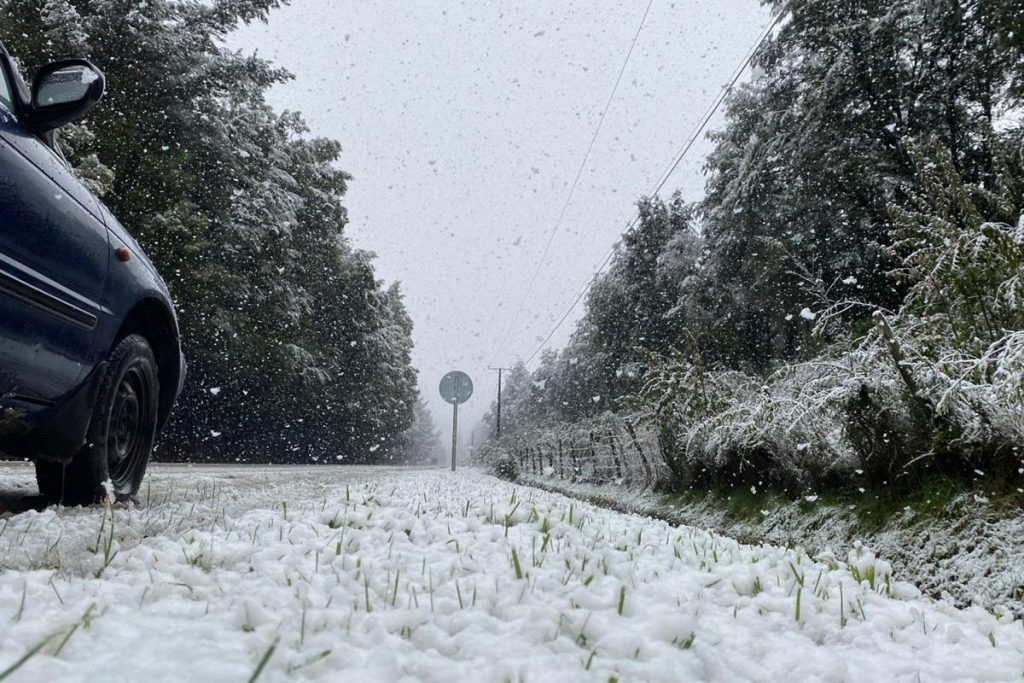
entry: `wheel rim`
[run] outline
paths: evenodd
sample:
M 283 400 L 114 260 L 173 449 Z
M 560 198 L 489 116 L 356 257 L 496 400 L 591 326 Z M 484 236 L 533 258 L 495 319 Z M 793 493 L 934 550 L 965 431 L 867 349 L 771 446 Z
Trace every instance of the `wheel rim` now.
M 147 379 L 141 367 L 134 365 L 125 372 L 114 392 L 112 409 L 110 415 L 107 452 L 109 477 L 117 488 L 128 482 L 137 465 L 147 448 L 147 440 L 148 418 L 151 413 Z

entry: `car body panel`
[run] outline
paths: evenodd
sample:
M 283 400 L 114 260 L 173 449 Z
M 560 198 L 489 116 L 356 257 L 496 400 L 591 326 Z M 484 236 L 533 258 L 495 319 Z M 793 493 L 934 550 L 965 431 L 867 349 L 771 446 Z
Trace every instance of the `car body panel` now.
M 139 245 L 101 202 L 86 189 L 51 145 L 52 137 L 34 134 L 12 108 L 0 98 L 0 452 L 67 461 L 82 447 L 92 415 L 92 407 L 106 358 L 117 341 L 128 333 L 144 333 L 157 355 L 161 385 L 158 427 L 162 427 L 183 384 L 184 367 L 173 304 L 166 285 Z M 0 44 L 0 75 L 10 80 L 8 90 L 0 83 L 0 94 L 10 93 L 10 102 L 16 110 L 26 89 Z M 114 256 L 119 247 L 131 252 L 127 260 Z
M 6 369 L 0 379 L 0 395 L 51 403 L 75 388 L 94 363 L 95 330 L 104 311 L 101 302 L 109 268 L 109 238 L 96 201 L 50 149 L 9 115 L 0 117 L 0 255 L 0 337 L 5 341 L 0 348 L 0 365 Z

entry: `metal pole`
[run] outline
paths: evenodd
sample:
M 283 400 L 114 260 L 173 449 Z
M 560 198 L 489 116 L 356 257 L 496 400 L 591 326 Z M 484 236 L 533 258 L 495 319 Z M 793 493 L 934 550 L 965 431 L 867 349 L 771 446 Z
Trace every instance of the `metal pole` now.
M 458 403 L 453 403 L 453 422 L 452 445 L 451 465 L 451 469 L 454 473 L 456 470 L 457 438 L 458 412 Z

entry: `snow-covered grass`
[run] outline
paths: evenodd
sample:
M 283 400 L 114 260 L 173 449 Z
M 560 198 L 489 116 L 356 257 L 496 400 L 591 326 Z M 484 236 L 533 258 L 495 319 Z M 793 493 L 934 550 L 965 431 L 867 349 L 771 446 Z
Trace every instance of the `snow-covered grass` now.
M 862 546 L 843 559 L 766 545 L 750 547 L 706 531 L 603 510 L 559 495 L 508 484 L 479 473 L 363 468 L 156 468 L 138 509 L 50 509 L 5 517 L 0 526 L 0 676 L 12 681 L 148 680 L 567 681 L 801 680 L 846 681 L 1019 680 L 1024 672 L 1024 632 L 1021 622 L 922 598 L 914 588 L 895 579 L 888 564 Z M 0 486 L 13 488 L 30 476 L 26 468 L 5 465 Z
M 704 527 L 740 540 L 751 539 L 778 545 L 801 546 L 815 552 L 828 551 L 842 557 L 859 541 L 866 543 L 893 565 L 896 575 L 913 583 L 928 595 L 941 596 L 958 606 L 978 605 L 995 612 L 1024 617 L 1024 519 L 1018 507 L 974 493 L 934 487 L 902 502 L 899 507 L 866 494 L 858 505 L 848 499 L 811 496 L 795 500 L 776 494 L 745 491 L 672 494 L 618 485 L 563 481 L 555 477 L 525 474 L 523 483 L 562 493 L 617 510 L 654 516 L 672 523 Z

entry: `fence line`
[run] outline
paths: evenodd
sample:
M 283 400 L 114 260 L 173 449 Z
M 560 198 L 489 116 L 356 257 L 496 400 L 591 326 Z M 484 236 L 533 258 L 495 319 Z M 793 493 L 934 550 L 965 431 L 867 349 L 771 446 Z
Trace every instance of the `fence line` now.
M 529 436 L 518 434 L 508 436 L 499 443 L 488 448 L 485 458 L 493 462 L 503 458 L 514 459 L 520 473 L 558 478 L 567 481 L 593 483 L 623 483 L 649 487 L 667 484 L 671 479 L 671 471 L 665 462 L 656 427 L 644 421 L 610 414 L 592 420 L 570 425 L 562 425 L 539 431 Z

